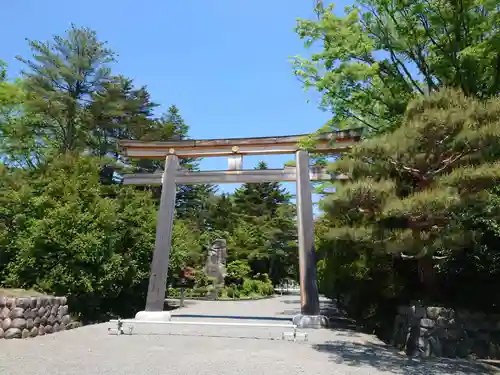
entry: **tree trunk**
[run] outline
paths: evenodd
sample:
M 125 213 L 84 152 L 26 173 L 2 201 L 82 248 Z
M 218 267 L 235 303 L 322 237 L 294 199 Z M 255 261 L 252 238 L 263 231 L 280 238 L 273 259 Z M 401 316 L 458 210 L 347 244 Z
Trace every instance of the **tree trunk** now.
M 439 294 L 438 287 L 436 281 L 436 274 L 434 266 L 434 262 L 431 256 L 425 256 L 417 260 L 418 275 L 419 279 L 422 289 L 423 295 L 427 298 L 432 299 L 436 298 Z

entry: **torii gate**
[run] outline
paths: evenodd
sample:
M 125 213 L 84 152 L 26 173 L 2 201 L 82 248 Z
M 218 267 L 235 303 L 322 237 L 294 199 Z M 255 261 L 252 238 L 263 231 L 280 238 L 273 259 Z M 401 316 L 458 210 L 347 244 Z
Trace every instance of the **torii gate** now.
M 308 134 L 290 136 L 201 140 L 189 140 L 158 142 L 147 142 L 128 140 L 120 142 L 129 158 L 165 158 L 165 167 L 163 173 L 139 174 L 124 174 L 124 184 L 143 185 L 162 185 L 161 197 L 157 223 L 155 249 L 153 255 L 145 312 L 140 312 L 152 317 L 161 315 L 163 311 L 171 246 L 176 190 L 176 184 L 221 183 L 252 183 L 296 181 L 300 288 L 301 314 L 294 318 L 294 323 L 299 327 L 319 328 L 326 323 L 320 313 L 314 244 L 314 231 L 311 181 L 342 179 L 344 176 L 331 176 L 324 168 L 309 167 L 309 154 L 297 145 Z M 313 153 L 340 153 L 347 150 L 360 139 L 360 131 L 352 130 L 317 134 Z M 282 169 L 254 170 L 242 170 L 243 155 L 251 155 L 292 154 L 296 154 L 296 166 Z M 179 169 L 178 158 L 219 157 L 228 157 L 229 169 L 224 171 L 204 171 L 194 172 Z

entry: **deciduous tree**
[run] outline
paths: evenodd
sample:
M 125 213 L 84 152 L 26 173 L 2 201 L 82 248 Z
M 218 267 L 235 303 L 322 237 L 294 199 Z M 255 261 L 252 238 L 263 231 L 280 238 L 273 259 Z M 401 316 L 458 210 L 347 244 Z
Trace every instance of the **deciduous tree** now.
M 298 57 L 294 59 L 295 75 L 303 81 L 305 86 L 314 88 L 322 95 L 321 106 L 332 113 L 332 118 L 326 127 L 341 128 L 364 127 L 371 132 L 381 132 L 400 126 L 408 102 L 416 96 L 436 91 L 443 87 L 454 87 L 469 95 L 484 99 L 497 95 L 500 89 L 500 46 L 497 34 L 500 16 L 496 1 L 469 0 L 459 2 L 446 0 L 412 1 L 359 0 L 352 6 L 346 7 L 344 16 L 336 13 L 333 5 L 324 5 L 324 1 L 316 0 L 315 5 L 317 20 L 298 20 L 297 33 L 307 46 L 317 46 L 319 50 L 308 59 Z

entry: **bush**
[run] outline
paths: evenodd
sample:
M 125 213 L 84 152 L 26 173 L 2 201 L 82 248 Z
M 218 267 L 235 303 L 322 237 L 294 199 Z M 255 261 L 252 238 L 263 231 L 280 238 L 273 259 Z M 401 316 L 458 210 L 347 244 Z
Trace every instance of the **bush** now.
M 251 269 L 249 265 L 243 261 L 237 260 L 232 262 L 227 265 L 225 281 L 225 285 L 235 285 L 239 286 L 243 284 L 245 278 L 251 273 Z
M 226 289 L 226 293 L 229 298 L 240 298 L 240 291 L 235 287 L 229 287 L 227 288 Z
M 32 171 L 15 174 L 15 181 L 8 178 L 15 173 L 7 172 L 8 176 L 0 175 L 0 206 L 2 210 L 0 221 L 0 279 L 5 286 L 15 288 L 36 289 L 48 294 L 67 296 L 72 309 L 83 323 L 107 320 L 111 317 L 130 317 L 145 306 L 152 252 L 154 247 L 157 205 L 150 192 L 117 185 L 101 185 L 99 173 L 103 161 L 95 158 L 62 156 Z M 190 253 L 199 247 L 192 232 L 183 221 L 175 221 L 173 231 L 173 244 L 169 267 L 169 275 L 178 275 Z
M 253 294 L 260 294 L 260 287 L 259 283 L 261 283 L 259 280 L 245 279 L 243 283 L 242 290 L 242 294 L 248 296 L 252 295 Z
M 258 280 L 259 280 L 265 283 L 269 283 L 272 284 L 272 282 L 267 273 L 256 273 L 258 274 L 254 275 L 253 279 Z
M 241 294 L 245 296 L 269 296 L 274 294 L 274 289 L 272 284 L 270 280 L 266 282 L 260 280 L 250 279 L 245 279 L 241 288 Z
M 264 296 L 270 296 L 274 294 L 274 288 L 272 284 L 269 279 L 269 282 L 265 282 L 259 281 L 260 282 L 259 289 L 259 293 Z
M 211 284 L 209 278 L 203 270 L 195 270 L 193 274 L 194 280 L 194 286 L 195 288 L 206 287 Z
M 167 293 L 167 297 L 170 298 L 179 298 L 180 296 L 180 289 L 176 288 L 169 288 Z

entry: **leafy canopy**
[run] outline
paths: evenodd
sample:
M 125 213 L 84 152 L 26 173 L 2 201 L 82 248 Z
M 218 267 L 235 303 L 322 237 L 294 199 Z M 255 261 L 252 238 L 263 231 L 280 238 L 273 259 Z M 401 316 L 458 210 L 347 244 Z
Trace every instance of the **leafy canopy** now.
M 459 2 L 447 0 L 412 1 L 358 0 L 353 6 L 345 7 L 345 15 L 338 15 L 333 5 L 325 6 L 322 0 L 315 0 L 316 20 L 299 20 L 296 30 L 300 38 L 304 40 L 306 47 L 319 46 L 319 52 L 313 52 L 310 59 L 296 57 L 293 61 L 295 74 L 304 84 L 305 88 L 313 88 L 322 94 L 321 107 L 332 113 L 332 120 L 326 127 L 341 128 L 355 128 L 361 126 L 372 132 L 378 133 L 400 126 L 407 103 L 417 96 L 436 91 L 444 87 L 452 87 L 460 90 L 465 94 L 485 99 L 498 94 L 500 87 L 500 71 L 498 67 L 498 57 L 500 50 L 498 27 L 500 23 L 500 14 L 496 0 L 468 0 Z
M 376 248 L 390 252 L 444 250 L 443 232 L 453 221 L 457 213 L 473 204 L 482 204 L 488 200 L 488 190 L 500 181 L 500 166 L 498 155 L 500 148 L 500 99 L 494 98 L 484 102 L 467 97 L 457 90 L 444 89 L 430 95 L 413 100 L 408 107 L 402 126 L 395 131 L 363 141 L 330 167 L 333 171 L 351 176 L 351 181 L 339 186 L 337 192 L 323 201 L 323 207 L 332 215 L 339 215 L 346 225 L 335 229 L 329 234 L 336 238 L 362 242 L 368 247 L 373 240 Z

